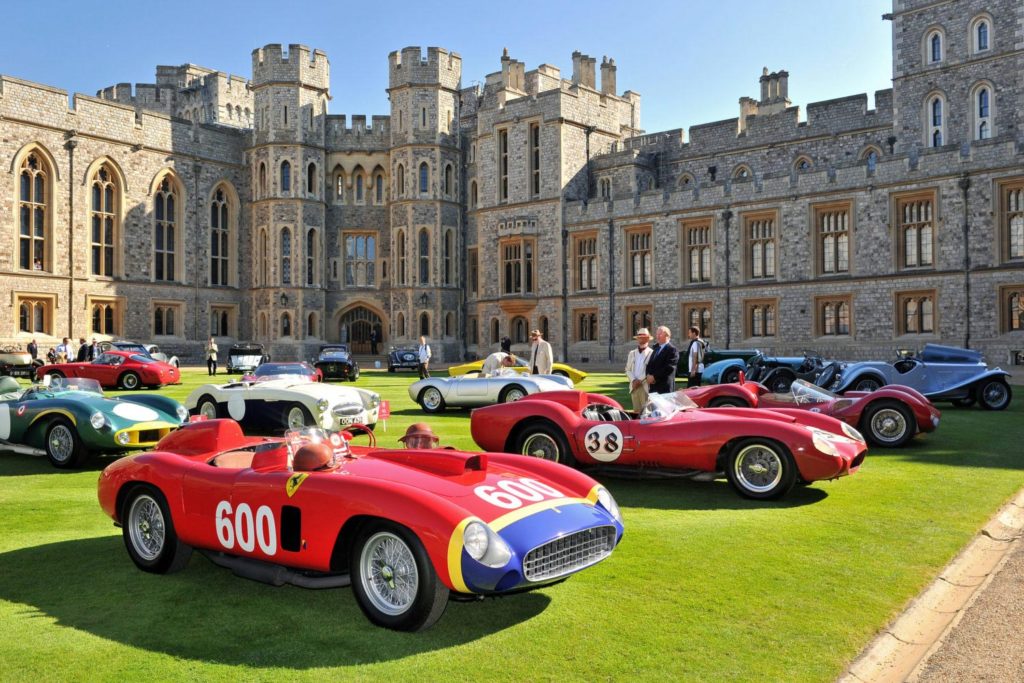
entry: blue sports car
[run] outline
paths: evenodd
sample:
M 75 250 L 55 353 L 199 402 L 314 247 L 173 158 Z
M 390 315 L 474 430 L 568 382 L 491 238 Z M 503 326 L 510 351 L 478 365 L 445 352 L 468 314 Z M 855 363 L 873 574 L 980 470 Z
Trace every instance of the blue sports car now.
M 1007 380 L 1009 373 L 998 368 L 989 369 L 978 351 L 928 343 L 918 355 L 903 351 L 893 363 L 874 361 L 842 364 L 827 388 L 836 393 L 851 391 L 871 391 L 890 384 L 904 385 L 915 389 L 931 400 L 948 400 L 959 406 L 970 406 L 976 402 L 983 408 L 990 410 L 1002 410 L 1009 406 L 1012 396 Z

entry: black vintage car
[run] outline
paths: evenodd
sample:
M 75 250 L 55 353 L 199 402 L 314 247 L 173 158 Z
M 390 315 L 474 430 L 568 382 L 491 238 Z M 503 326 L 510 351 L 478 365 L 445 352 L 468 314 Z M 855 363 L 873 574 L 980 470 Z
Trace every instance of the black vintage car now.
M 391 347 L 388 358 L 388 372 L 395 372 L 398 370 L 418 370 L 419 365 L 418 356 L 418 350 L 414 347 L 407 347 L 401 348 Z
M 326 344 L 320 346 L 317 358 L 312 361 L 313 365 L 321 371 L 324 381 L 336 379 L 355 381 L 359 378 L 359 367 L 356 361 L 352 358 L 349 348 L 346 344 Z
M 262 344 L 253 342 L 239 342 L 232 345 L 228 351 L 227 364 L 227 370 L 229 374 L 250 372 L 263 363 L 269 361 L 270 357 L 266 354 Z

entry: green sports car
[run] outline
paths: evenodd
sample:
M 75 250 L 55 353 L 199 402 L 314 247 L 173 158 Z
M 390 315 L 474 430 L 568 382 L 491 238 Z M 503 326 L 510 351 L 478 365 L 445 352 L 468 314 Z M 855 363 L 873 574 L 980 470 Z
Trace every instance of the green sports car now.
M 0 377 L 0 449 L 35 455 L 46 455 L 54 467 L 65 469 L 81 465 L 89 455 L 100 453 L 117 453 L 135 449 L 152 448 L 164 436 L 188 420 L 188 412 L 179 402 L 157 394 L 106 399 L 97 380 L 82 378 L 46 378 L 51 381 L 24 389 L 11 377 Z

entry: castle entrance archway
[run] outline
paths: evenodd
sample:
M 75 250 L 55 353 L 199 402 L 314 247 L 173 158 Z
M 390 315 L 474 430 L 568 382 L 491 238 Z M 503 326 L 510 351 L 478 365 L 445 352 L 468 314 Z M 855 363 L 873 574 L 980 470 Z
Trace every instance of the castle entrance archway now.
M 362 306 L 356 306 L 344 312 L 338 319 L 338 337 L 340 342 L 349 344 L 351 352 L 363 354 L 371 353 L 371 334 L 376 330 L 377 350 L 383 349 L 384 337 L 384 326 L 379 315 L 370 309 Z

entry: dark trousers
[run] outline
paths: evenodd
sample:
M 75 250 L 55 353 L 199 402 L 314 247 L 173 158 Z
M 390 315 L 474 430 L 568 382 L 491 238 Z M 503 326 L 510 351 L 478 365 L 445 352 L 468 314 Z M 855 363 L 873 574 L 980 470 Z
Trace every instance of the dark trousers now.
M 428 367 L 428 363 L 418 363 L 419 377 L 422 379 L 427 379 L 430 375 Z
M 702 377 L 702 373 L 695 373 L 688 376 L 688 387 L 697 387 L 701 386 Z
M 208 375 L 216 375 L 217 367 L 217 361 L 214 359 L 208 359 L 207 363 L 208 369 Z

